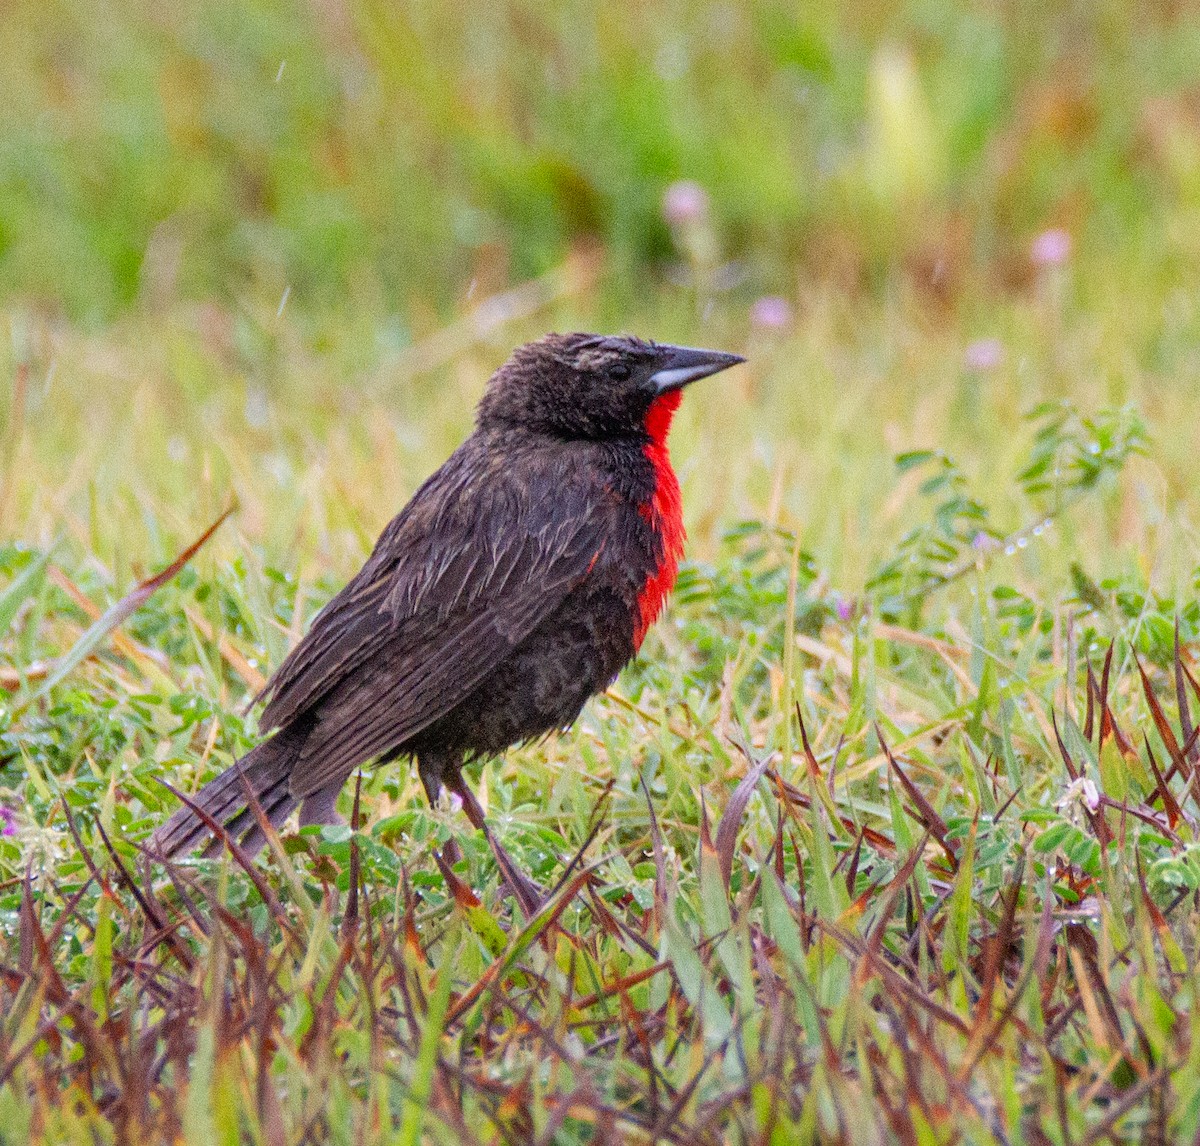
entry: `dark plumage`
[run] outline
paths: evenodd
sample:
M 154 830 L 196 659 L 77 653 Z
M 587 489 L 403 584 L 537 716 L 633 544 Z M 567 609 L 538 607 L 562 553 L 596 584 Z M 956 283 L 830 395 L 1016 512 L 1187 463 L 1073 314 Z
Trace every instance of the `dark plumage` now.
M 674 580 L 683 537 L 677 486 L 664 441 L 684 384 L 742 361 L 738 356 L 613 337 L 553 334 L 517 350 L 493 376 L 478 407 L 476 429 L 385 529 L 363 568 L 324 609 L 263 690 L 262 728 L 276 733 L 203 788 L 192 800 L 252 852 L 264 843 L 247 803 L 247 786 L 276 826 L 299 804 L 302 823 L 329 822 L 338 792 L 355 767 L 372 759 L 414 757 L 431 802 L 444 786 L 461 797 L 472 820 L 481 826 L 482 814 L 460 775 L 464 761 L 571 724 L 589 696 L 605 688 L 635 652 Z M 166 856 L 193 848 L 211 834 L 200 816 L 185 806 L 157 832 L 153 843 Z

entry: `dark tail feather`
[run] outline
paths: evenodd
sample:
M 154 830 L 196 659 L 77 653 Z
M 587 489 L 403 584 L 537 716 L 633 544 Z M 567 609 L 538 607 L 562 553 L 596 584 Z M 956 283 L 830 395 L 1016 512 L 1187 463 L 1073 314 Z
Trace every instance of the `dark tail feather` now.
M 192 798 L 192 802 L 223 827 L 251 855 L 255 854 L 266 842 L 252 809 L 248 807 L 248 787 L 273 826 L 280 827 L 299 801 L 290 792 L 291 771 L 309 732 L 307 727 L 286 728 L 258 745 L 234 764 L 207 784 Z M 193 850 L 213 835 L 204 820 L 191 807 L 184 805 L 152 836 L 149 847 L 152 854 L 170 857 Z M 215 839 L 205 854 L 220 850 L 221 842 Z
M 244 853 L 251 858 L 266 844 L 266 837 L 253 808 L 246 807 L 225 824 L 225 830 L 239 845 Z M 268 822 L 276 829 L 280 828 L 300 801 L 290 793 L 288 779 L 285 777 L 275 785 L 257 796 L 257 801 Z M 214 839 L 202 853 L 207 857 L 218 855 L 224 842 Z

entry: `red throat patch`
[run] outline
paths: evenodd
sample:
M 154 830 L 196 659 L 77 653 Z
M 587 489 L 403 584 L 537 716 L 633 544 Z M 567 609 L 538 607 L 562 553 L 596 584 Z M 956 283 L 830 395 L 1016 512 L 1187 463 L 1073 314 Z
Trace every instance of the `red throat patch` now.
M 657 570 L 649 576 L 638 595 L 639 616 L 634 635 L 635 649 L 640 647 L 647 631 L 661 611 L 667 596 L 674 585 L 685 539 L 680 489 L 671 465 L 666 441 L 673 417 L 681 402 L 682 392 L 675 390 L 655 398 L 647 413 L 644 427 L 650 439 L 643 452 L 652 464 L 655 477 L 655 489 L 650 499 L 639 508 L 643 516 L 650 524 L 661 542 L 661 554 Z

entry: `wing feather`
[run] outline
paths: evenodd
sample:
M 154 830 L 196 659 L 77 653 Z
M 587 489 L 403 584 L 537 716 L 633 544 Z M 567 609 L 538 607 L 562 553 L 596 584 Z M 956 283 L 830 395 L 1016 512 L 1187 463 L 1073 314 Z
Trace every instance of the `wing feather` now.
M 530 466 L 495 465 L 482 474 L 455 455 L 385 530 L 363 569 L 324 609 L 265 689 L 264 728 L 286 725 L 301 715 L 315 716 L 317 721 L 293 772 L 292 794 L 304 795 L 348 774 L 355 765 L 396 747 L 450 711 L 588 576 L 602 551 L 611 521 L 612 498 L 606 489 L 582 480 L 586 470 L 549 458 L 540 480 L 530 481 Z M 553 507 L 548 507 L 533 490 L 553 489 Z

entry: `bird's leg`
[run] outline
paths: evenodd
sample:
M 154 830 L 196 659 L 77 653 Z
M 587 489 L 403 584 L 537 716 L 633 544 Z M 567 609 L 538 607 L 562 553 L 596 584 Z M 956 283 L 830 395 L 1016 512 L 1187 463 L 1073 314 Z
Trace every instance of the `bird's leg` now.
M 427 796 L 431 808 L 436 808 L 443 786 L 443 777 L 446 770 L 446 761 L 441 755 L 427 753 L 420 753 L 417 758 L 418 772 Z
M 461 771 L 457 769 L 445 777 L 445 787 L 461 801 L 462 810 L 475 828 L 485 832 L 489 832 L 482 808 L 477 799 L 471 791 L 462 776 Z
M 541 905 L 544 893 L 532 879 L 523 872 L 494 837 L 487 824 L 482 807 L 462 777 L 462 758 L 436 753 L 418 753 L 417 760 L 418 771 L 431 806 L 436 807 L 443 789 L 457 800 L 473 827 L 483 832 L 493 853 L 502 876 L 528 918 L 535 914 Z
M 459 798 L 464 812 L 473 826 L 484 833 L 502 876 L 520 905 L 527 918 L 531 918 L 541 906 L 545 893 L 515 862 L 495 838 L 487 824 L 482 807 L 464 780 L 460 767 L 449 768 L 442 774 L 446 789 Z

